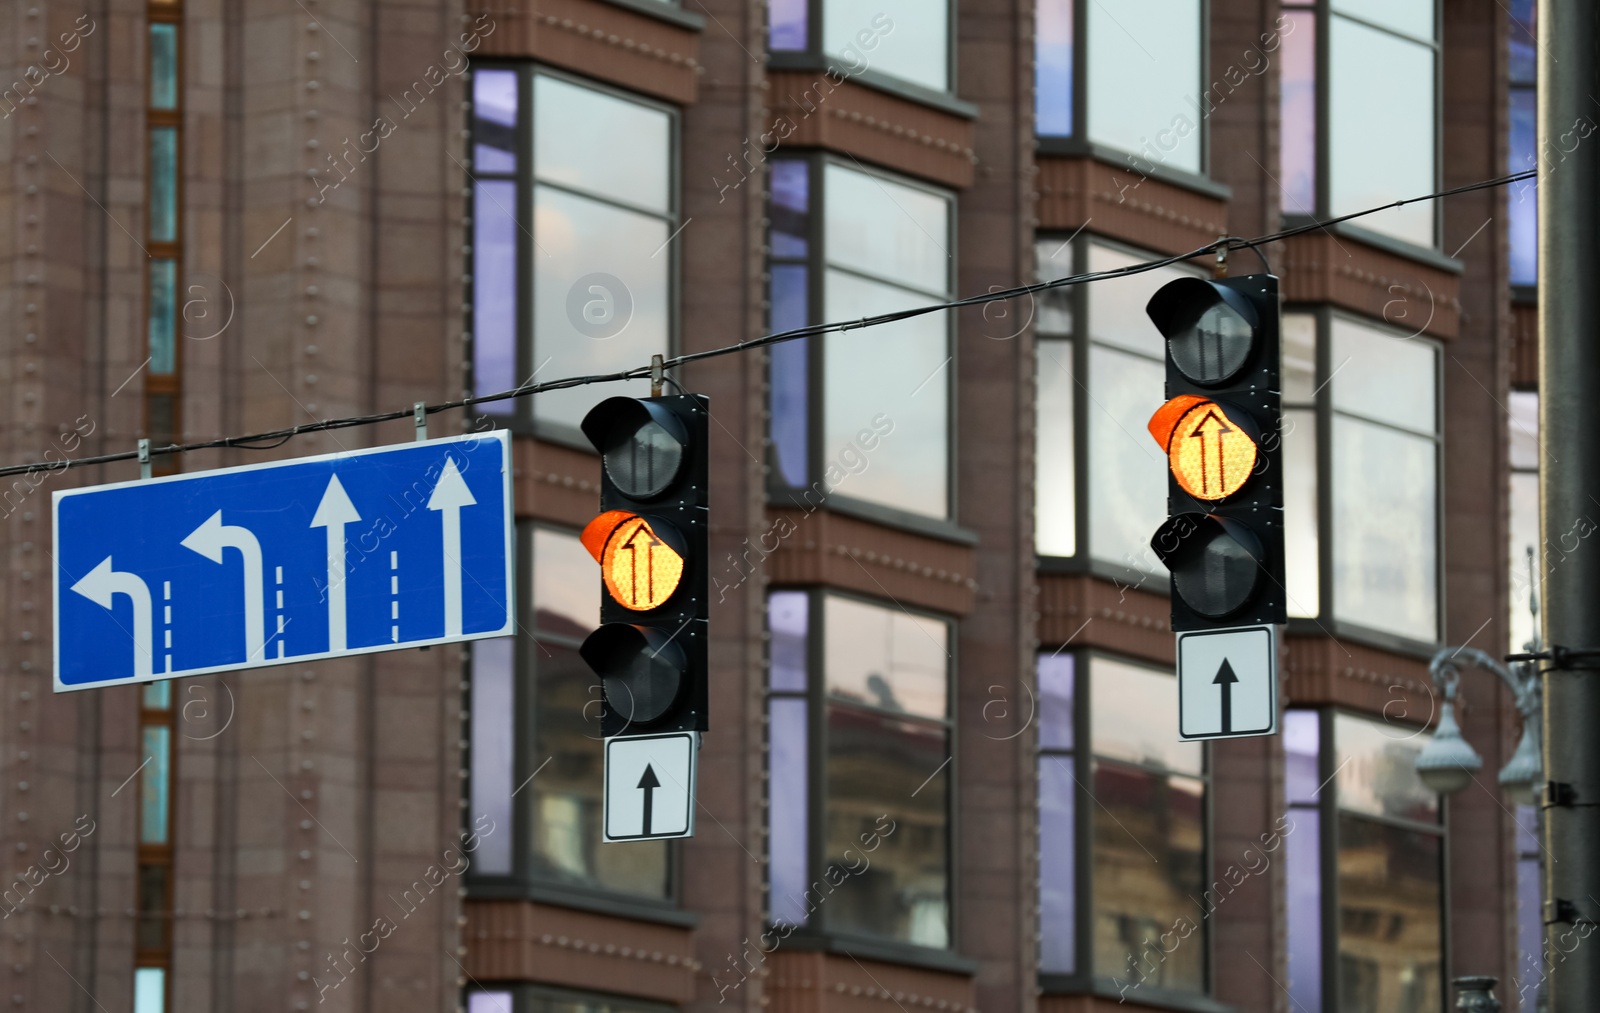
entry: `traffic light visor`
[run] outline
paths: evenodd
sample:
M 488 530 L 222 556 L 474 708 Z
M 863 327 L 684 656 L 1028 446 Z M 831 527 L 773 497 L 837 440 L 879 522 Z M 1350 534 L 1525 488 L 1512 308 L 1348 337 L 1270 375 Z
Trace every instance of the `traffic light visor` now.
M 1157 531 L 1151 542 L 1152 549 L 1171 572 L 1175 592 L 1193 611 L 1210 618 L 1221 618 L 1239 609 L 1251 599 L 1262 571 L 1262 547 L 1255 535 L 1244 525 L 1208 514 L 1182 513 L 1169 518 Z
M 1256 309 L 1248 298 L 1233 289 L 1198 278 L 1183 278 L 1171 282 L 1156 292 L 1147 305 L 1147 314 L 1167 340 L 1172 363 L 1190 381 L 1205 385 L 1223 384 L 1238 374 L 1250 357 L 1259 320 Z
M 601 454 L 604 468 L 619 491 L 634 499 L 648 499 L 659 495 L 669 487 L 681 471 L 685 460 L 688 435 L 681 421 L 670 411 L 655 403 L 627 397 L 614 397 L 601 402 L 587 414 L 581 425 L 582 431 Z

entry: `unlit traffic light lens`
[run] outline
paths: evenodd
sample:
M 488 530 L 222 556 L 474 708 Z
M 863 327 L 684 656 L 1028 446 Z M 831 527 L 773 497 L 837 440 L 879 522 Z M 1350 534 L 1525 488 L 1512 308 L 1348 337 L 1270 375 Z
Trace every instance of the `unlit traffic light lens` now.
M 1147 313 L 1168 341 L 1169 363 L 1190 382 L 1212 386 L 1234 379 L 1250 358 L 1259 322 L 1257 311 L 1246 296 L 1221 283 L 1209 282 L 1199 278 L 1183 278 L 1170 283 L 1157 292 L 1147 304 Z
M 686 664 L 684 654 L 671 638 L 657 630 L 622 624 L 606 624 L 591 634 L 580 648 L 581 656 L 601 678 L 605 701 L 613 714 L 629 724 L 647 725 L 658 720 L 676 704 L 684 688 Z
M 1186 513 L 1171 517 L 1157 532 L 1150 544 L 1171 572 L 1175 592 L 1190 609 L 1204 616 L 1218 619 L 1234 612 L 1249 601 L 1254 592 L 1261 573 L 1261 548 L 1249 531 L 1240 525 L 1202 514 Z
M 646 499 L 659 495 L 676 478 L 684 460 L 684 448 L 681 442 L 656 421 L 650 420 L 630 432 L 618 434 L 616 442 L 607 448 L 603 456 L 605 470 L 621 492 L 633 498 Z

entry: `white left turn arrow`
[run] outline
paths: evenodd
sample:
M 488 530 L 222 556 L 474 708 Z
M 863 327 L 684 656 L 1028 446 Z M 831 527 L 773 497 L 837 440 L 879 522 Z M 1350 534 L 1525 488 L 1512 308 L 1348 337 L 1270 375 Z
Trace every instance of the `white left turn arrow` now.
M 447 457 L 446 465 L 427 504 L 427 509 L 440 512 L 443 534 L 444 621 L 446 636 L 459 636 L 462 632 L 462 576 L 460 512 L 462 507 L 475 505 L 476 501 L 452 458 Z
M 255 535 L 245 527 L 223 525 L 219 509 L 179 544 L 219 564 L 223 562 L 223 549 L 232 548 L 241 553 L 244 575 L 243 592 L 247 663 L 257 660 L 264 654 L 264 592 L 262 554 L 259 542 Z
M 134 573 L 113 570 L 112 556 L 107 556 L 102 562 L 72 586 L 71 590 L 87 598 L 106 609 L 111 609 L 114 594 L 128 595 L 133 605 L 134 678 L 149 678 L 153 670 L 153 622 L 151 597 L 147 584 Z
M 332 476 L 309 526 L 326 528 L 327 596 L 330 652 L 344 651 L 347 647 L 347 611 L 345 587 L 346 571 L 346 541 L 344 531 L 345 525 L 362 519 L 336 476 Z

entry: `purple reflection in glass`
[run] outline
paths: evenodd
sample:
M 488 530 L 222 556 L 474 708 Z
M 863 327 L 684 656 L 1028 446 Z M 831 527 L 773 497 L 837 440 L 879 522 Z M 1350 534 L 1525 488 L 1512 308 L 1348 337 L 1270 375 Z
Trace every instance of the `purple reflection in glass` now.
M 472 992 L 468 998 L 468 1013 L 513 1013 L 514 1008 L 513 999 L 511 993 L 506 991 L 484 992 Z
M 481 180 L 475 184 L 473 260 L 473 362 L 474 392 L 480 395 L 509 389 L 516 386 L 517 260 L 516 184 L 511 181 Z M 511 414 L 515 401 L 502 401 L 480 406 L 486 414 Z
M 774 697 L 769 702 L 769 782 L 768 829 L 770 912 L 773 923 L 805 924 L 807 912 L 804 898 L 808 885 L 808 771 L 807 700 L 802 697 Z
M 770 636 L 770 667 L 769 686 L 773 692 L 804 692 L 807 686 L 808 634 L 809 595 L 805 592 L 785 592 L 771 592 L 768 603 L 768 624 Z
M 473 104 L 474 170 L 476 174 L 516 172 L 516 135 L 518 96 L 518 75 L 515 71 L 479 70 L 473 74 Z
M 1075 869 L 1074 832 L 1075 781 L 1071 770 L 1073 759 L 1070 755 L 1052 754 L 1039 757 L 1039 854 L 1041 959 L 1040 970 L 1046 973 L 1072 973 L 1075 969 Z
M 1316 18 L 1314 10 L 1290 10 L 1281 15 L 1286 24 L 1282 39 L 1280 112 L 1281 116 L 1281 154 L 1279 176 L 1284 214 L 1311 214 L 1316 211 L 1317 105 L 1316 78 Z
M 1284 713 L 1282 736 L 1285 758 L 1285 792 L 1288 803 L 1315 803 L 1323 780 L 1319 773 L 1320 716 L 1316 710 L 1289 710 Z
M 512 802 L 515 743 L 514 638 L 476 641 L 471 652 L 471 804 L 467 822 L 475 826 L 482 815 L 491 818 L 493 831 L 482 835 L 473 861 L 477 874 L 508 875 L 512 872 Z
M 1036 89 L 1035 132 L 1042 136 L 1070 136 L 1073 131 L 1073 71 L 1074 65 L 1073 0 L 1038 0 L 1036 8 Z
M 810 338 L 801 338 L 773 345 L 770 354 L 770 380 L 771 436 L 782 482 L 792 487 L 806 487 L 809 478 L 808 455 L 808 348 Z M 805 326 L 808 322 L 808 267 L 798 264 L 772 264 L 771 269 L 771 328 L 776 332 Z
M 1511 183 L 1508 193 L 1511 282 L 1520 285 L 1537 284 L 1537 182 L 1534 178 Z M 1509 96 L 1508 171 L 1513 173 L 1537 169 L 1536 91 L 1529 87 L 1512 87 Z
M 1074 743 L 1073 734 L 1073 689 L 1074 657 L 1069 654 L 1059 653 L 1052 655 L 1040 655 L 1038 662 L 1038 712 L 1041 749 L 1071 749 Z
M 769 7 L 769 49 L 775 51 L 806 50 L 808 41 L 808 0 L 771 0 Z
M 809 164 L 802 160 L 776 160 L 771 165 L 771 251 L 774 258 L 805 258 L 808 252 L 809 214 Z
M 1517 865 L 1517 927 L 1519 951 L 1514 978 L 1519 995 L 1532 997 L 1538 994 L 1540 985 L 1548 973 L 1542 957 L 1544 946 L 1541 900 L 1541 874 L 1539 858 L 1519 858 Z M 1536 1008 L 1531 1001 L 1526 1001 L 1522 1008 Z
M 1322 909 L 1320 859 L 1320 813 L 1312 808 L 1292 808 L 1289 813 L 1292 824 L 1283 837 L 1285 872 L 1287 890 L 1286 905 L 1288 921 L 1288 989 L 1294 1008 L 1305 1013 L 1322 1013 Z

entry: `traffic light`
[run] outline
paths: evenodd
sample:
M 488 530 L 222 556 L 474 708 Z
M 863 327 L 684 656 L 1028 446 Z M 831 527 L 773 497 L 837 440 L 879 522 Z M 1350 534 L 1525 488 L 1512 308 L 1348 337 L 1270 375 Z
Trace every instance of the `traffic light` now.
M 1286 622 L 1282 504 L 1280 357 L 1280 315 L 1277 277 L 1263 274 L 1211 281 L 1193 277 L 1172 281 L 1154 294 L 1146 311 L 1166 341 L 1166 403 L 1152 416 L 1148 428 L 1169 460 L 1169 517 L 1152 537 L 1151 548 L 1172 573 L 1172 629 L 1184 631 Z
M 601 625 L 582 644 L 579 653 L 599 677 L 602 689 L 602 735 L 707 730 L 707 439 L 708 399 L 700 394 L 646 398 L 612 397 L 590 410 L 580 427 L 602 456 L 601 513 L 582 531 L 581 542 L 600 564 L 602 573 Z

